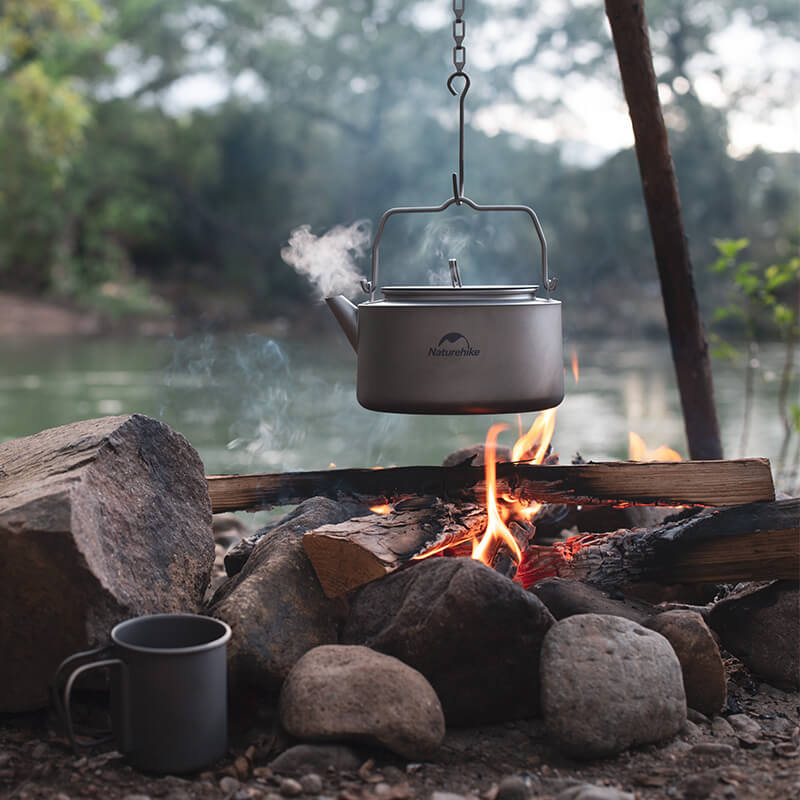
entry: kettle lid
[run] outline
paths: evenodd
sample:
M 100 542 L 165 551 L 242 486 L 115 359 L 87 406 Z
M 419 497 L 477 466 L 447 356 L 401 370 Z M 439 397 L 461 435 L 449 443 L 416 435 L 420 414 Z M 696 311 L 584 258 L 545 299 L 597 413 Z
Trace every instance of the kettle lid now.
M 414 303 L 457 301 L 469 303 L 481 301 L 500 302 L 504 301 L 513 302 L 523 302 L 536 299 L 537 285 L 474 285 L 457 287 L 445 286 L 387 286 L 381 287 L 381 291 L 386 300 L 399 302 Z

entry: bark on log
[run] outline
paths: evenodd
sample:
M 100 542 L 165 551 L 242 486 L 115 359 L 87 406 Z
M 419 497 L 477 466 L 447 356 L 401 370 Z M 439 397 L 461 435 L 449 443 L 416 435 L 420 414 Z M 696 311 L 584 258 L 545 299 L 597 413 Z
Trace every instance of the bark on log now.
M 606 588 L 610 588 L 645 582 L 665 584 L 686 583 L 716 583 L 781 579 L 796 579 L 800 572 L 800 498 L 771 503 L 758 503 L 713 511 L 703 511 L 694 516 L 651 529 L 618 532 L 591 538 L 581 536 L 554 548 L 532 548 L 517 574 L 524 586 L 550 575 L 581 580 Z
M 644 196 L 654 248 L 682 407 L 690 457 L 699 460 L 723 458 L 717 413 L 714 402 L 710 359 L 696 296 L 688 247 L 683 222 L 677 180 L 659 100 L 648 35 L 643 0 L 606 0 L 605 5 L 617 54 L 624 91 L 631 118 Z
M 616 462 L 550 466 L 510 463 L 497 463 L 497 493 L 510 492 L 526 500 L 587 505 L 592 504 L 690 505 L 723 506 L 775 500 L 769 461 L 764 458 L 719 461 L 638 463 L 634 462 Z M 207 478 L 214 513 L 239 510 L 255 511 L 282 505 L 295 505 L 312 496 L 324 496 L 334 499 L 346 495 L 392 501 L 411 495 L 425 494 L 447 499 L 473 500 L 481 496 L 480 487 L 484 480 L 484 469 L 466 463 L 452 467 L 418 466 L 381 469 L 342 469 L 289 473 L 213 476 Z

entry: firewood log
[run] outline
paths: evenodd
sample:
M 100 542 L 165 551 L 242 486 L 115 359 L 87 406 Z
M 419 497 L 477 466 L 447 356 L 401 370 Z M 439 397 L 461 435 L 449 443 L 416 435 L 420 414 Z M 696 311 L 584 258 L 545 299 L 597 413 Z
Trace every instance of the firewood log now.
M 655 463 L 615 462 L 555 466 L 508 463 L 497 463 L 497 488 L 499 494 L 507 492 L 528 500 L 575 504 L 630 504 L 723 506 L 774 500 L 774 488 L 768 459 L 741 459 L 737 460 Z M 283 505 L 294 505 L 309 497 L 320 495 L 336 499 L 345 495 L 389 501 L 418 494 L 432 495 L 448 500 L 458 499 L 473 502 L 483 497 L 484 468 L 463 464 L 448 467 L 418 466 L 377 469 L 340 469 L 291 473 L 215 476 L 207 478 L 214 513 L 237 510 L 258 510 Z

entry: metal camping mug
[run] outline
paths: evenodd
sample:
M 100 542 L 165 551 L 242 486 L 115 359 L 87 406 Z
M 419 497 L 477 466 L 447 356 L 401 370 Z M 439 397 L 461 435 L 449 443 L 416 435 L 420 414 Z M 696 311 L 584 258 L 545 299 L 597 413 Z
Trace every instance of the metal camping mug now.
M 55 674 L 52 685 L 54 702 L 76 754 L 79 743 L 75 737 L 70 707 L 71 693 L 76 680 L 88 671 L 103 668 L 110 668 L 112 734 L 118 749 L 132 765 L 144 771 L 163 773 L 191 772 L 207 766 L 224 755 L 227 745 L 227 680 L 226 645 L 231 635 L 231 628 L 220 620 L 193 614 L 157 614 L 129 619 L 115 626 L 111 632 L 111 644 L 105 647 L 75 654 L 62 662 Z

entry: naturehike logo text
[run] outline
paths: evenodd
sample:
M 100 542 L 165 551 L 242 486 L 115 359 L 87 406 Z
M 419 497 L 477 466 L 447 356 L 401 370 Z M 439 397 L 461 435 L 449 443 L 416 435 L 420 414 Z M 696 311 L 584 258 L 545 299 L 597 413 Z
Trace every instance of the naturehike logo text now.
M 456 332 L 453 332 L 443 335 L 435 347 L 429 347 L 428 354 L 429 357 L 453 357 L 457 358 L 468 357 L 476 357 L 480 355 L 480 350 L 472 348 L 468 340 L 463 334 Z M 453 346 L 448 347 L 448 344 Z

